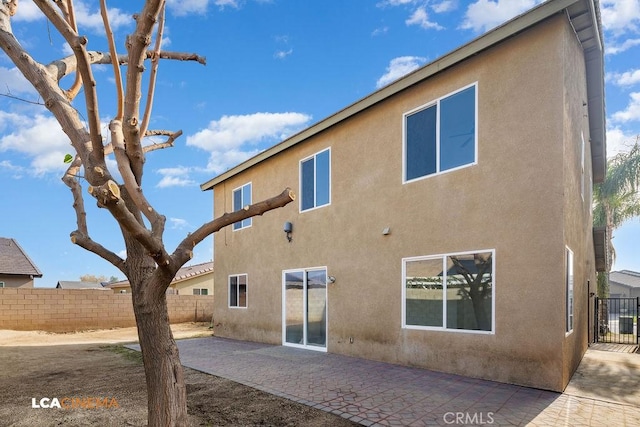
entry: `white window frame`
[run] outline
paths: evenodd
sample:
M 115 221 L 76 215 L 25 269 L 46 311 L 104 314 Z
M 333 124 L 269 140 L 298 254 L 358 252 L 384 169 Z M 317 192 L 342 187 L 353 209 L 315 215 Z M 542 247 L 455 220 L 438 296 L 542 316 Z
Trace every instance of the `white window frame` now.
M 242 209 L 246 206 L 243 202 L 241 207 L 235 207 L 235 192 L 239 190 L 241 191 L 241 199 L 244 200 L 245 190 L 246 187 L 249 187 L 249 203 L 251 204 L 253 199 L 252 194 L 253 189 L 252 187 L 252 183 L 251 181 L 232 190 L 232 204 L 234 212 Z M 247 218 L 232 224 L 232 230 L 235 231 L 243 230 L 252 226 L 252 218 Z M 236 224 L 240 224 L 240 226 L 236 227 Z
M 565 249 L 565 288 L 566 306 L 565 329 L 566 335 L 570 335 L 573 331 L 574 327 L 574 311 L 575 307 L 574 288 L 575 281 L 574 260 L 574 252 L 567 246 Z
M 201 295 L 208 296 L 208 289 L 206 288 L 193 288 L 192 291 L 193 295 Z M 202 293 L 202 291 L 205 291 L 205 294 Z M 195 292 L 198 291 L 198 293 Z
M 299 212 L 307 212 L 331 205 L 332 195 L 332 158 L 331 147 L 330 146 L 300 160 L 299 165 L 299 188 L 300 193 Z M 329 157 L 329 166 L 328 175 L 329 179 L 328 190 L 328 202 L 321 205 L 317 205 L 317 188 L 316 175 L 317 168 L 316 163 L 316 159 L 318 155 L 323 153 L 328 151 Z M 310 208 L 304 209 L 302 205 L 303 201 L 303 180 L 302 167 L 303 163 L 313 158 L 314 162 L 314 206 Z
M 4 281 L 0 281 L 0 288 L 4 288 L 5 287 L 5 283 Z
M 237 309 L 246 309 L 248 306 L 248 291 L 249 287 L 248 274 L 246 273 L 242 273 L 238 274 L 229 274 L 227 283 L 228 301 L 228 308 Z M 245 275 L 245 284 L 246 288 L 245 295 L 245 306 L 235 305 L 231 305 L 231 294 L 230 290 L 231 284 L 231 278 L 233 277 L 238 278 Z M 240 298 L 240 284 L 238 280 L 236 285 L 237 289 L 237 298 L 239 304 Z
M 401 280 L 402 292 L 402 297 L 401 324 L 403 329 L 429 330 L 450 332 L 455 333 L 466 333 L 490 335 L 495 335 L 496 325 L 495 311 L 496 303 L 496 279 L 495 272 L 496 268 L 495 253 L 495 249 L 483 249 L 471 251 L 446 253 L 440 254 L 402 258 L 402 276 Z M 446 327 L 447 311 L 446 302 L 446 282 L 443 282 L 443 326 L 432 326 L 412 325 L 406 324 L 406 266 L 407 262 L 439 259 L 443 259 L 443 271 L 446 267 L 446 258 L 450 256 L 467 255 L 479 253 L 486 253 L 489 252 L 492 254 L 492 275 L 493 281 L 491 291 L 492 304 L 491 311 L 491 331 L 464 329 L 455 329 Z
M 451 92 L 436 99 L 411 110 L 403 114 L 402 121 L 402 127 L 403 131 L 402 140 L 402 183 L 405 184 L 429 178 L 473 166 L 478 164 L 478 129 L 479 125 L 478 120 L 478 83 L 477 81 L 468 85 Z M 442 171 L 440 169 L 440 114 L 441 110 L 440 105 L 441 101 L 467 89 L 471 87 L 475 87 L 474 93 L 475 97 L 474 104 L 474 118 L 475 122 L 474 137 L 474 161 L 470 163 Z M 437 105 L 436 126 L 436 172 L 411 179 L 406 178 L 407 168 L 407 117 L 413 114 L 431 107 Z

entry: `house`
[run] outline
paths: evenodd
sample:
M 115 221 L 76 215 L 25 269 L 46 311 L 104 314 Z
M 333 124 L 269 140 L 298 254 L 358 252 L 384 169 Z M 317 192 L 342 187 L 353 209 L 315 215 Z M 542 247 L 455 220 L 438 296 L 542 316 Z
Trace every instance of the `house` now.
M 362 99 L 201 185 L 202 190 L 213 190 L 214 217 L 276 195 L 291 186 L 298 199 L 284 207 L 221 229 L 215 236 L 215 333 L 219 336 L 324 351 L 558 391 L 564 389 L 588 347 L 596 267 L 604 265 L 593 249 L 603 235 L 592 230 L 592 184 L 603 180 L 606 170 L 603 50 L 598 1 L 589 0 L 550 0 Z
M 56 287 L 56 288 L 61 289 L 87 289 L 110 290 L 104 286 L 103 283 L 99 282 L 75 281 L 58 281 Z
M 34 287 L 34 278 L 42 278 L 42 273 L 21 247 L 15 239 L 0 237 L 0 288 L 15 288 L 19 287 L 30 288 Z
M 631 298 L 640 297 L 640 272 L 636 272 L 628 270 L 610 272 L 609 277 L 609 292 L 611 298 Z
M 213 295 L 214 289 L 214 280 L 213 276 L 214 270 L 212 261 L 189 266 L 185 266 L 178 270 L 167 291 L 168 294 L 191 295 Z M 125 293 L 130 293 L 132 288 L 127 280 L 107 284 L 106 287 L 114 290 L 114 292 Z

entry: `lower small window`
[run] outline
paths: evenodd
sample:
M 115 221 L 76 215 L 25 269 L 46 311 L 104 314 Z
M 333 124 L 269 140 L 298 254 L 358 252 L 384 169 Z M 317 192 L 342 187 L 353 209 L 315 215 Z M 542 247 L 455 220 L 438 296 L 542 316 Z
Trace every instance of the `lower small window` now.
M 247 274 L 241 274 L 239 275 L 233 275 L 229 276 L 229 307 L 246 308 L 247 306 Z
M 403 259 L 403 326 L 408 328 L 425 329 L 439 329 L 493 332 L 494 270 L 494 250 L 409 258 Z
M 573 299 L 574 287 L 574 254 L 567 246 L 566 251 L 566 274 L 565 278 L 566 294 L 566 333 L 569 333 L 573 331 L 574 312 L 574 303 Z
M 4 282 L 0 282 L 0 288 L 4 288 L 5 287 L 5 283 Z
M 193 291 L 193 295 L 208 295 L 208 289 L 204 288 L 194 288 Z

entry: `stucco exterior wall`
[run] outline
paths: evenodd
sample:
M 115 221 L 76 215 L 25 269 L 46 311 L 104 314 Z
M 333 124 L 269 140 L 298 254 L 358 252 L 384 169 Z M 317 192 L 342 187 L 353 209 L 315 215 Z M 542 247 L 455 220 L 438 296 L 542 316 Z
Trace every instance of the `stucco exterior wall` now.
M 34 279 L 32 279 L 27 276 L 4 275 L 0 275 L 0 282 L 3 282 L 5 288 L 32 288 L 34 285 Z
M 205 274 L 177 282 L 170 287 L 177 289 L 179 295 L 193 295 L 193 290 L 197 288 L 198 289 L 207 289 L 208 293 L 207 295 L 214 295 L 214 279 L 213 272 L 210 273 Z
M 580 44 L 570 29 L 564 31 L 564 66 L 563 70 L 564 88 L 564 199 L 564 245 L 573 252 L 574 262 L 573 298 L 574 316 L 574 326 L 570 332 L 565 332 L 563 347 L 563 368 L 561 389 L 565 388 L 588 346 L 590 330 L 590 322 L 593 317 L 593 298 L 588 293 L 596 291 L 595 260 L 592 228 L 593 224 L 592 211 L 592 168 L 588 120 L 586 82 L 584 58 Z M 565 307 L 562 312 L 566 314 L 567 296 L 566 291 L 563 300 Z
M 223 229 L 215 236 L 215 298 L 214 318 L 216 335 L 282 344 L 282 270 L 325 266 L 336 282 L 328 285 L 328 351 L 554 390 L 564 389 L 566 374 L 575 368 L 578 351 L 573 350 L 574 341 L 583 339 L 580 325 L 571 336 L 565 336 L 565 246 L 571 245 L 576 254 L 576 282 L 588 280 L 587 268 L 593 269 L 592 246 L 584 242 L 586 219 L 574 196 L 566 196 L 567 185 L 575 186 L 575 171 L 564 171 L 575 166 L 575 123 L 584 113 L 572 105 L 584 93 L 584 71 L 567 74 L 580 66 L 578 44 L 571 41 L 572 31 L 562 14 L 418 84 L 214 187 L 215 217 L 232 210 L 232 190 L 251 181 L 253 202 L 274 196 L 288 186 L 299 194 L 299 161 L 324 149 L 331 148 L 331 205 L 300 213 L 298 201 L 254 219 L 251 227 L 241 230 Z M 402 329 L 402 258 L 481 250 L 495 250 L 495 316 L 493 333 Z M 478 162 L 473 166 L 403 184 L 403 114 L 475 82 L 477 86 Z M 248 308 L 228 308 L 228 275 L 248 274 Z M 292 242 L 288 242 L 282 229 L 285 220 L 293 223 Z M 576 322 L 586 322 L 586 313 L 576 310 Z M 576 299 L 586 297 L 581 286 L 576 286 Z M 388 226 L 390 234 L 381 233 Z

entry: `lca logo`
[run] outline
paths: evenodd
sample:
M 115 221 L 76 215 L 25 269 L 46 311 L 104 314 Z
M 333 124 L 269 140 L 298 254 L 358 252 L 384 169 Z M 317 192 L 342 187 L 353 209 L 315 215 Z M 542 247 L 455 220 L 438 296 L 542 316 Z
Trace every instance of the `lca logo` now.
M 120 407 L 116 399 L 111 397 L 102 397 L 98 398 L 92 397 L 86 397 L 82 398 L 76 397 L 50 398 L 44 397 L 39 399 L 35 398 L 32 398 L 31 406 L 35 409 L 90 409 L 105 408 L 110 409 Z

